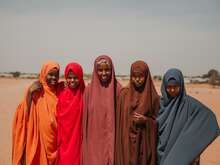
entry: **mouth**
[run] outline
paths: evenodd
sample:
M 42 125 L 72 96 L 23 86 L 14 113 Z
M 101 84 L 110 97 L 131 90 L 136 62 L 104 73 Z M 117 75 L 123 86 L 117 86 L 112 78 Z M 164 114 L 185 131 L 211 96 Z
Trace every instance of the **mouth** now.
M 136 88 L 141 88 L 143 85 L 144 84 L 140 82 L 137 82 L 135 83 L 134 84 Z
M 137 86 L 141 86 L 143 84 L 141 82 L 137 82 L 136 84 Z
M 70 86 L 75 87 L 77 85 L 74 83 L 70 83 Z
M 79 85 L 78 84 L 74 82 L 70 82 L 69 85 L 69 87 L 74 88 L 75 88 Z
M 107 76 L 103 76 L 102 79 L 104 81 L 106 81 L 107 80 Z
M 50 84 L 53 85 L 57 84 L 57 81 L 56 80 L 52 80 L 51 79 Z

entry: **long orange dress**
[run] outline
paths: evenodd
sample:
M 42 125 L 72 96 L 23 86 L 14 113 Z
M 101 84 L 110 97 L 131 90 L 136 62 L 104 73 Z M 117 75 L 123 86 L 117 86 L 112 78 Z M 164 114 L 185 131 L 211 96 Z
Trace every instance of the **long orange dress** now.
M 56 145 L 57 137 L 57 129 L 56 114 L 57 94 L 58 90 L 56 89 L 53 91 L 48 87 L 45 79 L 47 74 L 50 70 L 55 68 L 59 70 L 60 69 L 59 64 L 53 62 L 49 62 L 44 64 L 41 70 L 39 79 L 42 84 L 44 89 L 42 93 L 38 95 L 34 95 L 30 109 L 28 118 L 28 114 L 27 109 L 26 96 L 24 99 L 19 105 L 16 111 L 13 123 L 13 133 L 12 156 L 12 165 L 22 165 L 24 160 L 27 165 L 52 165 L 56 163 L 57 159 L 57 143 Z

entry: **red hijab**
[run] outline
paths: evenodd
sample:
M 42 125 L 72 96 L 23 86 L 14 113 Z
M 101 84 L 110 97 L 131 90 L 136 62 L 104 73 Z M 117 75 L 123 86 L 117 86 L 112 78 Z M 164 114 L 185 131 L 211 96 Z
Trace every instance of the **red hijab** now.
M 65 165 L 69 164 L 74 165 L 79 165 L 80 163 L 80 158 L 82 138 L 82 131 L 81 125 L 82 121 L 83 103 L 83 94 L 85 86 L 83 78 L 83 70 L 81 66 L 79 64 L 75 63 L 70 63 L 66 66 L 65 71 L 65 76 L 66 80 L 69 72 L 70 71 L 71 71 L 78 77 L 79 81 L 79 86 L 75 89 L 74 89 L 67 87 L 62 91 L 58 97 L 57 111 L 58 131 L 58 150 L 59 154 L 58 163 L 60 165 Z

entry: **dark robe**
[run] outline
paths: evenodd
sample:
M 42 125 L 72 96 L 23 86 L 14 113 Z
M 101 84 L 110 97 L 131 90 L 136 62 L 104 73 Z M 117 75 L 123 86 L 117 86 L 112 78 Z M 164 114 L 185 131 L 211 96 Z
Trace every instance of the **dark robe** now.
M 131 65 L 131 76 L 134 71 L 142 72 L 145 75 L 146 79 L 145 83 L 142 87 L 142 91 L 137 91 L 134 86 L 130 81 L 129 85 L 121 91 L 119 100 L 117 108 L 117 112 L 116 129 L 117 127 L 116 136 L 116 158 L 115 165 L 156 165 L 156 142 L 157 132 L 156 116 L 159 109 L 159 97 L 155 89 L 147 64 L 142 61 L 137 61 Z M 147 120 L 146 123 L 139 125 L 133 121 L 133 115 L 135 112 L 145 116 Z
M 185 89 L 184 83 L 184 79 L 181 71 L 177 69 L 169 69 L 164 76 L 162 84 L 161 89 L 162 96 L 160 102 L 160 109 L 157 120 L 158 124 L 158 147 L 157 145 L 158 163 L 160 165 L 190 165 L 202 152 L 219 134 L 219 129 L 216 118 L 214 114 L 211 110 L 195 99 L 187 95 Z M 169 97 L 166 91 L 166 87 L 170 79 L 176 80 L 180 86 L 180 91 L 179 95 L 173 98 Z

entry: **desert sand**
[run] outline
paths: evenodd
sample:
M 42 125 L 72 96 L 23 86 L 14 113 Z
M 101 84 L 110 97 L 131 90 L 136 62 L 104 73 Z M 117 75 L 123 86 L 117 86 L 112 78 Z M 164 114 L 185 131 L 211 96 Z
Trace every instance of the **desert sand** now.
M 11 156 L 12 128 L 12 124 L 13 116 L 17 106 L 24 96 L 25 91 L 27 88 L 34 80 L 22 79 L 14 79 L 0 78 L 0 130 L 1 134 L 0 143 L 0 165 L 11 165 Z M 196 98 L 213 110 L 214 113 L 216 114 L 219 125 L 220 125 L 220 87 L 216 87 L 214 88 L 207 84 L 187 84 L 186 86 L 188 94 Z M 201 165 L 220 165 L 220 138 L 218 138 L 205 150 L 201 157 Z M 160 82 L 155 82 L 158 93 L 160 93 Z M 123 81 L 121 84 L 126 85 L 127 82 Z

